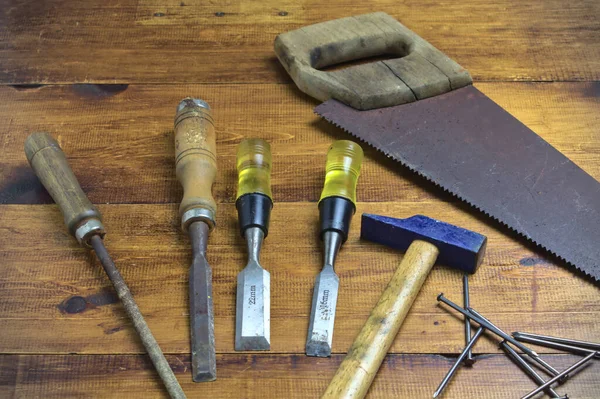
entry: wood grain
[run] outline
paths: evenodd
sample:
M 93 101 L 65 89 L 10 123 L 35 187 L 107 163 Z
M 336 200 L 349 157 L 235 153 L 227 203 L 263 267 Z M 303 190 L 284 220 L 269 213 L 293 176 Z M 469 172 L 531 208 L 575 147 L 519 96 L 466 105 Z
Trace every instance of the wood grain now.
M 20 398 L 42 397 L 47 398 L 81 397 L 108 398 L 118 397 L 137 398 L 161 398 L 166 396 L 147 358 L 143 356 L 88 355 L 84 356 L 52 355 L 2 355 L 0 359 L 0 396 Z M 255 355 L 233 354 L 218 356 L 219 380 L 205 384 L 193 384 L 189 375 L 190 362 L 189 356 L 167 356 L 179 380 L 188 397 L 265 398 L 269 399 L 292 398 L 316 398 L 323 393 L 331 377 L 342 359 L 342 355 L 335 355 L 330 359 L 313 358 L 302 355 L 287 355 L 269 354 Z M 368 399 L 399 397 L 415 399 L 429 398 L 454 359 L 435 355 L 404 354 L 387 356 L 369 392 Z M 511 398 L 523 395 L 535 388 L 535 384 L 504 355 L 487 355 L 479 358 L 474 368 L 461 368 L 444 393 L 444 398 L 457 399 L 482 397 L 497 398 Z M 595 399 L 600 391 L 600 379 L 596 378 L 600 370 L 600 363 L 594 362 L 556 390 L 577 399 Z M 563 369 L 576 362 L 579 357 L 568 355 L 549 355 L 544 358 L 559 369 Z
M 189 397 L 304 398 L 321 395 L 402 258 L 398 252 L 359 240 L 357 217 L 339 258 L 340 292 L 332 359 L 309 358 L 303 355 L 313 283 L 321 265 L 316 205 L 323 183 L 326 150 L 333 140 L 349 137 L 312 114 L 316 101 L 299 92 L 274 54 L 273 41 L 278 34 L 319 22 L 376 11 L 387 12 L 467 69 L 481 90 L 596 178 L 600 180 L 600 118 L 598 111 L 600 92 L 600 2 L 592 0 L 565 1 L 469 0 L 458 2 L 377 0 L 370 2 L 274 1 L 124 0 L 50 1 L 0 0 L 0 221 L 0 397 L 167 397 L 95 255 L 80 247 L 65 228 L 59 211 L 28 166 L 23 150 L 24 138 L 33 131 L 47 131 L 58 138 L 83 188 L 103 214 L 108 234 L 106 243 Z M 428 183 L 367 148 L 358 190 L 358 215 L 365 211 L 401 217 L 422 213 L 481 232 L 490 238 L 484 264 L 471 279 L 471 304 L 501 327 L 600 342 L 598 289 L 485 217 L 477 215 Z M 214 192 L 218 205 L 217 226 L 210 238 L 208 257 L 213 268 L 219 379 L 212 384 L 192 384 L 189 368 L 189 312 L 187 300 L 187 276 L 191 255 L 188 239 L 180 230 L 177 208 L 183 194 L 175 176 L 173 125 L 176 104 L 187 95 L 202 97 L 213 106 L 217 136 L 218 174 Z M 273 155 L 272 187 L 275 205 L 261 261 L 272 277 L 272 353 L 234 353 L 235 277 L 246 262 L 245 244 L 239 236 L 234 204 L 236 191 L 235 147 L 245 137 L 262 137 L 271 143 Z M 464 344 L 462 318 L 437 305 L 434 297 L 441 291 L 458 303 L 462 297 L 460 273 L 436 265 L 421 290 L 374 382 L 368 398 L 425 398 L 430 396 Z M 479 360 L 473 369 L 461 369 L 444 396 L 450 398 L 507 398 L 525 394 L 535 385 L 497 349 L 497 339 L 485 335 L 473 350 Z M 578 398 L 599 397 L 598 361 L 556 391 Z M 578 358 L 549 349 L 536 348 L 555 368 L 564 369 Z
M 20 331 L 16 334 L 0 334 L 0 353 L 141 353 L 142 349 L 93 254 L 80 247 L 63 226 L 60 213 L 55 205 L 0 205 L 0 239 L 2 243 L 0 277 L 0 323 L 6 331 Z M 600 333 L 596 327 L 600 311 L 597 287 L 494 228 L 487 220 L 473 217 L 455 204 L 433 201 L 416 203 L 357 203 L 357 216 L 364 211 L 404 218 L 418 213 L 448 221 L 488 236 L 488 250 L 484 263 L 470 281 L 472 306 L 508 331 L 522 330 L 600 342 Z M 122 273 L 157 340 L 167 353 L 189 353 L 187 274 L 191 256 L 188 239 L 179 229 L 177 204 L 165 205 L 99 205 L 107 231 L 106 245 Z M 315 203 L 276 203 L 273 209 L 269 235 L 262 250 L 261 263 L 271 274 L 272 303 L 271 316 L 272 352 L 303 353 L 314 280 L 321 268 L 321 251 L 318 239 L 318 211 Z M 345 353 L 397 268 L 401 253 L 358 239 L 360 222 L 355 216 L 347 242 L 339 255 L 336 269 L 341 279 L 333 344 L 333 353 Z M 443 291 L 448 298 L 461 302 L 461 272 L 436 265 L 417 297 L 391 349 L 395 353 L 457 353 L 464 345 L 462 318 L 437 305 L 436 295 Z M 233 352 L 235 308 L 235 278 L 246 262 L 245 244 L 239 235 L 234 204 L 225 204 L 218 207 L 217 225 L 209 240 L 208 259 L 213 269 L 213 287 L 217 352 Z M 476 353 L 498 352 L 496 340 L 483 340 L 475 348 Z
M 44 83 L 187 83 L 195 82 L 246 83 L 290 82 L 289 78 L 273 53 L 273 40 L 277 34 L 319 22 L 376 11 L 387 12 L 466 68 L 476 80 L 542 80 L 547 81 L 600 80 L 600 47 L 597 17 L 600 13 L 600 3 L 594 0 L 571 2 L 566 6 L 563 0 L 539 1 L 504 0 L 497 2 L 478 0 L 442 3 L 431 0 L 348 2 L 343 5 L 314 0 L 249 2 L 234 0 L 220 4 L 195 0 L 92 0 L 84 2 L 61 0 L 39 4 L 23 0 L 4 0 L 0 12 L 0 82 L 5 84 Z
M 173 121 L 176 106 L 183 97 L 190 95 L 202 97 L 212 106 L 217 132 L 218 173 L 213 195 L 219 203 L 235 201 L 237 178 L 235 167 L 235 148 L 244 137 L 262 137 L 271 143 L 273 156 L 272 189 L 275 203 L 295 201 L 317 201 L 321 192 L 324 176 L 325 155 L 332 140 L 349 138 L 346 133 L 315 116 L 311 110 L 317 103 L 290 85 L 149 85 L 118 87 L 121 91 L 110 91 L 113 86 L 101 87 L 90 85 L 45 87 L 26 90 L 0 87 L 0 119 L 7 121 L 0 125 L 0 145 L 3 155 L 0 159 L 0 203 L 51 203 L 29 166 L 23 153 L 23 141 L 32 131 L 48 131 L 58 139 L 82 187 L 93 203 L 175 203 L 181 201 L 182 193 L 175 176 L 175 151 L 173 141 Z M 600 116 L 597 111 L 600 104 L 600 83 L 477 83 L 477 87 L 596 178 L 600 178 L 600 165 L 596 156 L 600 151 Z M 420 178 L 365 146 L 366 155 L 358 188 L 358 201 L 426 201 L 434 198 L 451 199 Z

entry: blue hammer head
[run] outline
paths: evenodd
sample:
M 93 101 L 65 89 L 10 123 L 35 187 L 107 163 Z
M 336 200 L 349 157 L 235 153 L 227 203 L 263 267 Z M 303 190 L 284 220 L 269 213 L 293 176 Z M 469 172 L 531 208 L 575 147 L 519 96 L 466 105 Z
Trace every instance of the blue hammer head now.
M 439 249 L 438 262 L 469 273 L 474 273 L 482 261 L 485 253 L 487 237 L 472 231 L 468 230 L 421 215 L 416 215 L 406 219 L 401 219 L 369 214 L 362 214 L 361 238 L 388 246 L 405 252 L 414 240 L 428 241 Z

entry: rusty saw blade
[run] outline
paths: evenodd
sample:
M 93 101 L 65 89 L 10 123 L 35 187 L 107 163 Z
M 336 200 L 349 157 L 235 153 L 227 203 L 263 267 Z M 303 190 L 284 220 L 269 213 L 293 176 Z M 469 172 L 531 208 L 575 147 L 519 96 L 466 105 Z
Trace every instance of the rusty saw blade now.
M 473 86 L 469 86 L 441 95 L 405 105 L 374 110 L 358 111 L 336 100 L 328 100 L 314 110 L 319 115 L 453 194 L 462 200 L 505 224 L 522 235 L 573 265 L 596 280 L 600 282 L 600 183 Z
M 473 86 L 469 73 L 430 44 L 385 13 L 374 13 L 321 23 L 279 35 L 275 42 L 275 50 L 281 62 L 301 90 L 325 102 L 314 109 L 317 114 L 505 225 L 567 262 L 596 281 L 600 282 L 600 183 Z M 326 66 L 380 54 L 397 54 L 399 58 L 369 63 L 329 72 L 318 70 Z

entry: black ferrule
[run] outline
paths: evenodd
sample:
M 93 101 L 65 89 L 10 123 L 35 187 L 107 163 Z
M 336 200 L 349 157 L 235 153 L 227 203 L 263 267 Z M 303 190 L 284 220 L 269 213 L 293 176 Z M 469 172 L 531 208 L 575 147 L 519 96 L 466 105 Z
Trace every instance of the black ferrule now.
M 273 202 L 268 196 L 258 193 L 252 193 L 243 195 L 237 199 L 236 204 L 241 234 L 243 238 L 247 229 L 253 227 L 259 227 L 263 232 L 265 238 L 268 234 L 268 232 L 270 217 L 270 213 L 273 206 Z
M 319 204 L 320 218 L 320 236 L 323 240 L 324 233 L 328 231 L 336 231 L 341 234 L 344 243 L 347 240 L 351 219 L 355 211 L 355 205 L 349 200 L 342 197 L 333 196 L 321 200 Z

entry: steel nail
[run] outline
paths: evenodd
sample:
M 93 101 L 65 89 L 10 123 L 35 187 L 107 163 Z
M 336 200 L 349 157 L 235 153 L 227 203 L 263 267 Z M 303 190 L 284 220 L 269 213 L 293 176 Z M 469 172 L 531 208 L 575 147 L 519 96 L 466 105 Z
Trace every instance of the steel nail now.
M 466 357 L 468 353 L 477 341 L 484 331 L 486 329 L 483 327 L 479 327 L 475 334 L 461 353 L 453 365 L 447 373 L 442 381 L 433 395 L 433 398 L 437 398 L 443 391 L 453 376 L 460 365 Z
M 530 358 L 536 362 L 548 371 L 552 376 L 560 374 L 558 371 L 545 361 L 535 352 L 532 352 L 536 355 L 532 355 L 526 351 L 523 352 L 527 353 L 530 357 Z M 482 315 L 472 308 L 469 308 L 468 311 L 484 320 L 498 330 L 503 331 L 499 329 L 496 325 Z M 524 347 L 530 349 L 520 343 L 518 345 L 514 344 L 515 340 L 511 340 L 513 341 L 507 340 L 512 343 L 516 346 L 521 349 Z M 568 377 L 569 376 L 565 376 L 561 381 L 561 382 Z
M 560 379 L 564 376 L 575 371 L 580 368 L 588 362 L 594 357 L 595 353 L 592 353 L 587 356 L 560 373 L 556 376 L 547 381 L 520 399 L 529 399 L 531 398 L 544 389 Z
M 520 333 L 513 333 L 514 338 L 520 341 L 551 348 L 573 353 L 586 355 L 592 353 L 600 357 L 600 353 L 593 350 L 574 346 L 562 344 L 561 343 L 549 341 L 519 334 Z
M 465 309 L 469 308 L 470 304 L 469 291 L 468 274 L 465 273 L 463 276 L 463 287 L 464 307 Z M 464 326 L 465 336 L 465 345 L 468 345 L 471 340 L 471 327 L 470 318 L 467 316 L 465 316 L 465 322 Z M 469 350 L 464 360 L 464 363 L 469 366 L 473 365 L 475 361 L 472 355 L 472 351 Z
M 600 352 L 600 343 L 591 342 L 565 338 L 549 336 L 538 334 L 529 333 L 523 332 L 513 332 L 513 336 L 515 335 L 526 336 L 552 342 L 555 342 L 582 348 L 587 348 L 595 350 Z
M 470 310 L 463 309 L 455 303 L 444 297 L 443 293 L 438 295 L 437 300 L 442 302 L 451 307 L 457 311 L 470 318 L 471 320 L 484 327 L 488 330 L 502 338 L 512 343 L 524 352 L 533 357 L 538 357 L 538 354 L 510 336 L 508 334 L 501 330 L 486 319 L 484 319 L 476 314 Z
M 511 359 L 531 377 L 536 383 L 540 384 L 544 384 L 545 380 L 515 351 L 506 341 L 501 341 L 500 345 Z M 562 398 L 552 387 L 547 387 L 546 391 L 551 397 L 556 398 Z

